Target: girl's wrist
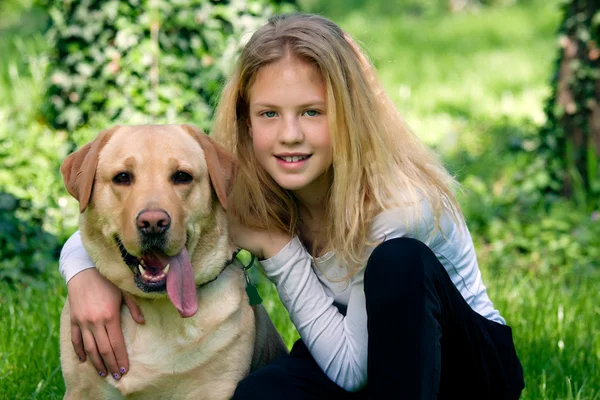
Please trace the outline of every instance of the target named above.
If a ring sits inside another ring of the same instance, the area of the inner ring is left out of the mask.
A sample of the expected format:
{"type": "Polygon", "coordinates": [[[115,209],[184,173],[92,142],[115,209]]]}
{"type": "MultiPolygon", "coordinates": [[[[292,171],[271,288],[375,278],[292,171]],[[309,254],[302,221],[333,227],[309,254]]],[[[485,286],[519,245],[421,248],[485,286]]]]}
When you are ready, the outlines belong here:
{"type": "Polygon", "coordinates": [[[279,253],[292,239],[289,235],[285,234],[271,234],[268,242],[263,248],[261,256],[262,259],[268,259],[273,257],[279,253]]]}

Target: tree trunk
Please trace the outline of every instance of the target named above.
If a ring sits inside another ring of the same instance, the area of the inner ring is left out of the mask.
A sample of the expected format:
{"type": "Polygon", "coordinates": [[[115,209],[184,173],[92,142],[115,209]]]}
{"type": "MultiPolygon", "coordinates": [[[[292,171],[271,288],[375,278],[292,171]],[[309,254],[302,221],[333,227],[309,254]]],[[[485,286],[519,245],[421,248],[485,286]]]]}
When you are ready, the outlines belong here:
{"type": "Polygon", "coordinates": [[[555,156],[561,157],[563,164],[562,178],[563,195],[584,199],[591,195],[600,193],[600,172],[598,159],[600,158],[600,51],[599,47],[600,15],[600,0],[570,0],[564,4],[564,15],[559,35],[559,59],[553,96],[547,109],[548,121],[551,128],[546,130],[547,142],[555,143],[555,156]]]}

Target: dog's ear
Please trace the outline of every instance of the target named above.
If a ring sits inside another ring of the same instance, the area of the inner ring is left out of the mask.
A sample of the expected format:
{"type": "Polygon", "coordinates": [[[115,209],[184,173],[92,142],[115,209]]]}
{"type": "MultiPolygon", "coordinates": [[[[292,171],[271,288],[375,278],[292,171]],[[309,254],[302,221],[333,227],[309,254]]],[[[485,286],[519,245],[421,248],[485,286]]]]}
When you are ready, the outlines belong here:
{"type": "Polygon", "coordinates": [[[184,124],[180,126],[194,137],[204,150],[205,156],[212,185],[219,201],[224,208],[227,209],[227,198],[231,190],[237,169],[237,164],[235,157],[198,128],[192,125],[184,124]]]}
{"type": "Polygon", "coordinates": [[[79,202],[81,214],[86,209],[91,197],[98,159],[98,156],[101,150],[119,126],[117,126],[101,132],[95,139],[78,150],[70,154],[63,162],[60,168],[66,189],[79,202]]]}

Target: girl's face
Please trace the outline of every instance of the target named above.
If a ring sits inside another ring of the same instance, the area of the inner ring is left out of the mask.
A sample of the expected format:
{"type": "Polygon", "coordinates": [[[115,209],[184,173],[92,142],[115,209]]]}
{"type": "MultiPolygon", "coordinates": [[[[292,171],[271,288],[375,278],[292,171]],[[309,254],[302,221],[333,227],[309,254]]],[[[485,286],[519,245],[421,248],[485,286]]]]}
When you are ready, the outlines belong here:
{"type": "Polygon", "coordinates": [[[332,152],[326,107],[326,89],[319,70],[314,65],[292,56],[287,56],[278,61],[263,67],[257,72],[255,81],[249,92],[249,129],[256,158],[261,165],[281,187],[299,194],[304,193],[314,196],[321,196],[328,190],[330,183],[330,168],[332,164],[332,152]]]}

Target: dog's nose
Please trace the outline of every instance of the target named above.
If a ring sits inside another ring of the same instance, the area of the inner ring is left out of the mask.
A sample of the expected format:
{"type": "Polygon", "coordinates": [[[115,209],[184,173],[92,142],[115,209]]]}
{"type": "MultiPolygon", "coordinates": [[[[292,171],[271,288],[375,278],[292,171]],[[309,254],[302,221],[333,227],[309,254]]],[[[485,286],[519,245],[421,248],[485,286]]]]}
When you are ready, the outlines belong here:
{"type": "Polygon", "coordinates": [[[167,231],[170,226],[171,220],[168,214],[163,210],[144,210],[138,215],[137,220],[137,224],[138,230],[145,234],[161,234],[167,231]]]}

